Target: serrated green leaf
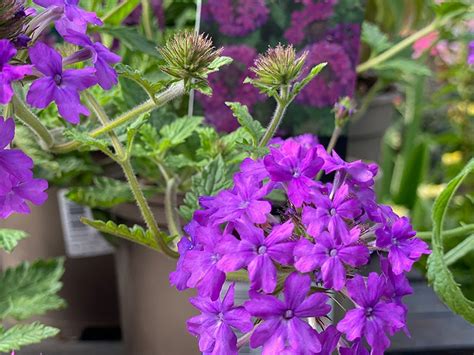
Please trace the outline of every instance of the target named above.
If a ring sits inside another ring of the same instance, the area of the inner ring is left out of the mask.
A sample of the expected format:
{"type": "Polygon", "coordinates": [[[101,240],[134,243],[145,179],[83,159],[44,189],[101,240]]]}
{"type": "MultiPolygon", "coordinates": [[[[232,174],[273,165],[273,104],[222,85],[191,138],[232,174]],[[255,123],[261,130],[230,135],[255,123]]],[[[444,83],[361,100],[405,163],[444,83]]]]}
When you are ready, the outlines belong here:
{"type": "Polygon", "coordinates": [[[221,56],[213,60],[209,66],[208,65],[209,72],[213,72],[219,70],[220,67],[231,64],[233,61],[234,60],[230,57],[225,56],[221,56]]]}
{"type": "Polygon", "coordinates": [[[20,230],[8,229],[0,229],[0,248],[4,249],[6,252],[10,253],[17,245],[19,241],[29,236],[26,232],[20,230]]]}
{"type": "Polygon", "coordinates": [[[9,352],[13,350],[18,350],[22,347],[28,345],[38,343],[45,339],[55,336],[59,333],[59,329],[43,325],[37,322],[29,324],[18,324],[6,329],[2,327],[0,329],[0,352],[9,352]]]}
{"type": "Polygon", "coordinates": [[[443,17],[461,14],[465,13],[469,8],[469,6],[463,1],[458,1],[453,0],[449,1],[444,1],[439,3],[434,6],[434,10],[437,16],[439,17],[443,17]]]}
{"type": "MultiPolygon", "coordinates": [[[[127,183],[126,182],[106,177],[94,177],[93,181],[93,185],[89,186],[74,187],[70,188],[66,195],[68,199],[82,205],[86,205],[92,208],[110,208],[122,203],[134,201],[134,197],[127,183]]],[[[155,191],[153,188],[141,188],[147,197],[151,196],[155,191]]]]}
{"type": "Polygon", "coordinates": [[[21,320],[29,317],[33,315],[39,315],[44,313],[49,310],[56,309],[64,306],[66,303],[55,294],[62,288],[62,283],[59,281],[64,271],[63,260],[59,259],[41,260],[30,263],[25,262],[14,268],[7,269],[0,277],[0,319],[4,319],[9,317],[21,320]]]}
{"type": "Polygon", "coordinates": [[[169,81],[168,80],[164,80],[156,82],[151,82],[143,76],[141,72],[127,65],[120,63],[115,66],[116,71],[119,75],[130,80],[132,80],[142,87],[145,92],[154,100],[157,93],[164,89],[168,85],[169,81]]]}
{"type": "Polygon", "coordinates": [[[180,118],[169,124],[161,128],[160,133],[161,137],[161,141],[164,141],[168,147],[173,147],[185,142],[186,139],[192,135],[201,124],[203,120],[203,117],[198,117],[195,116],[191,117],[186,117],[180,118]]]}
{"type": "Polygon", "coordinates": [[[268,154],[270,152],[269,151],[268,147],[260,147],[247,144],[239,144],[238,147],[241,150],[245,152],[249,155],[251,155],[257,158],[262,157],[268,154]]]}
{"type": "Polygon", "coordinates": [[[405,75],[409,74],[425,76],[430,76],[432,73],[430,69],[424,64],[414,60],[406,58],[397,58],[385,62],[373,68],[376,70],[381,71],[392,71],[391,75],[398,77],[402,74],[405,75]]]}
{"type": "Polygon", "coordinates": [[[455,247],[445,254],[444,259],[445,262],[447,266],[449,266],[453,264],[471,252],[474,251],[474,235],[471,235],[465,239],[455,247]]]}
{"type": "Polygon", "coordinates": [[[79,131],[75,129],[69,129],[64,132],[64,136],[68,138],[81,143],[81,148],[89,150],[98,150],[111,157],[114,155],[109,148],[109,143],[107,140],[103,139],[92,138],[88,133],[79,131]]]}
{"type": "Polygon", "coordinates": [[[297,95],[307,84],[323,70],[327,64],[327,62],[324,62],[314,66],[306,77],[300,81],[294,84],[292,92],[293,97],[297,95]]]}
{"type": "Polygon", "coordinates": [[[372,55],[378,54],[384,51],[393,46],[393,43],[389,40],[387,35],[381,31],[379,27],[376,25],[368,22],[364,22],[362,26],[361,41],[369,45],[372,51],[372,55]]]}
{"type": "Polygon", "coordinates": [[[140,4],[140,0],[125,0],[120,3],[108,12],[102,19],[103,23],[109,25],[120,25],[124,19],[130,15],[136,7],[140,4]]]}
{"type": "Polygon", "coordinates": [[[180,207],[180,211],[187,220],[191,219],[195,210],[199,208],[198,199],[201,196],[213,196],[222,190],[231,186],[232,185],[232,181],[229,175],[229,172],[224,161],[220,155],[210,163],[203,169],[204,170],[191,178],[192,186],[191,190],[186,194],[184,200],[184,204],[180,207]]]}
{"type": "Polygon", "coordinates": [[[254,119],[250,114],[246,105],[243,105],[237,102],[226,102],[226,105],[230,107],[232,111],[234,116],[238,121],[241,126],[250,134],[253,140],[254,145],[257,145],[261,138],[264,134],[265,130],[262,126],[260,122],[254,119]]]}
{"type": "Polygon", "coordinates": [[[119,237],[145,246],[151,248],[155,250],[159,250],[158,245],[151,231],[147,230],[140,226],[136,225],[129,227],[123,224],[117,225],[114,221],[109,221],[105,222],[100,220],[92,220],[82,217],[81,222],[101,232],[119,237]]]}
{"type": "Polygon", "coordinates": [[[471,159],[464,169],[453,179],[450,181],[444,191],[439,195],[434,204],[432,212],[433,229],[432,244],[432,253],[428,259],[428,269],[427,276],[435,291],[443,302],[455,313],[460,315],[469,322],[474,324],[474,302],[466,298],[463,294],[459,286],[454,279],[453,275],[448,268],[444,258],[443,231],[444,219],[451,200],[457,190],[464,180],[474,169],[474,159],[471,159]]]}

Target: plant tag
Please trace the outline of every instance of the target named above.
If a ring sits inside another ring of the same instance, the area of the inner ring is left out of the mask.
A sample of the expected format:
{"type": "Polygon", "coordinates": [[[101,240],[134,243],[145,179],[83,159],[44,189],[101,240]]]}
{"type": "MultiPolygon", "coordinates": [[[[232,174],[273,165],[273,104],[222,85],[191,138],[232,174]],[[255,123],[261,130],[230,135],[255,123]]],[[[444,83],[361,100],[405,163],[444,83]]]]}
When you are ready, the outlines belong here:
{"type": "Polygon", "coordinates": [[[93,218],[91,210],[89,207],[78,204],[66,198],[67,189],[60,189],[58,192],[58,200],[60,212],[63,235],[65,243],[66,256],[73,258],[99,256],[113,253],[114,249],[103,237],[99,232],[91,227],[84,224],[80,221],[80,217],[93,218]]]}

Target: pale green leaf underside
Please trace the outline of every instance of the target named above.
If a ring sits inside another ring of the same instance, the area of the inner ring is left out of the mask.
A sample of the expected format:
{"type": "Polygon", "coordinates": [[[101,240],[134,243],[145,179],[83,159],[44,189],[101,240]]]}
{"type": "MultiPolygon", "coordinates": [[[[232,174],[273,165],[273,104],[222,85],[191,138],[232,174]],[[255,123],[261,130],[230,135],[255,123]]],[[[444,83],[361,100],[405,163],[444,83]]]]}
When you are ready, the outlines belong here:
{"type": "Polygon", "coordinates": [[[0,248],[4,249],[5,251],[10,253],[17,245],[19,241],[29,236],[26,232],[20,230],[8,229],[0,229],[0,248]]]}
{"type": "Polygon", "coordinates": [[[59,333],[59,329],[51,327],[36,322],[29,324],[18,324],[13,326],[8,329],[0,328],[0,352],[9,352],[13,350],[18,350],[22,347],[31,344],[38,343],[47,338],[55,336],[59,333]]]}

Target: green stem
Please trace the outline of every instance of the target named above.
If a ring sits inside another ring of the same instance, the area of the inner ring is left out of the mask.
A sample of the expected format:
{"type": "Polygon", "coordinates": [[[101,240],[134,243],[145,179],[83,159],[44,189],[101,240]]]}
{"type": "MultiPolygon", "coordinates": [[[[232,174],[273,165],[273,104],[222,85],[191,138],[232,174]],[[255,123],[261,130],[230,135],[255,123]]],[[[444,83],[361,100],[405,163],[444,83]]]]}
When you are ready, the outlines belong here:
{"type": "Polygon", "coordinates": [[[144,30],[146,38],[151,41],[153,38],[153,31],[151,23],[150,8],[149,0],[143,0],[141,1],[142,7],[142,17],[144,30]]]}
{"type": "MultiPolygon", "coordinates": [[[[470,224],[448,230],[446,230],[442,232],[443,238],[450,238],[463,236],[469,234],[474,233],[474,224],[470,224]]],[[[432,237],[433,232],[431,231],[426,231],[422,232],[417,232],[417,237],[424,240],[430,240],[432,237]]]]}
{"type": "Polygon", "coordinates": [[[15,116],[27,126],[43,141],[47,148],[51,148],[54,144],[54,138],[45,126],[44,126],[36,115],[28,109],[24,102],[15,95],[14,95],[11,102],[13,105],[15,116]]]}
{"type": "Polygon", "coordinates": [[[376,95],[383,87],[384,86],[382,80],[379,78],[370,88],[364,96],[359,107],[352,118],[350,119],[350,123],[352,124],[358,121],[367,111],[369,107],[369,106],[375,97],[376,95]]]}
{"type": "MultiPolygon", "coordinates": [[[[176,98],[185,94],[184,81],[180,81],[170,86],[170,87],[156,96],[154,100],[150,99],[130,110],[104,125],[94,130],[90,134],[91,138],[95,138],[112,130],[138,117],[143,114],[150,112],[176,98]]],[[[81,143],[74,141],[51,146],[51,151],[57,153],[66,153],[74,150],[80,147],[81,143]]]]}
{"type": "Polygon", "coordinates": [[[331,153],[331,152],[334,148],[336,144],[338,139],[340,136],[342,132],[342,127],[336,126],[335,126],[329,142],[327,148],[327,153],[331,153]]]}
{"type": "Polygon", "coordinates": [[[291,100],[289,100],[289,87],[285,85],[280,91],[280,96],[277,100],[277,105],[275,111],[271,120],[259,144],[259,147],[265,147],[274,135],[278,128],[283,118],[287,108],[291,100]]]}
{"type": "Polygon", "coordinates": [[[177,192],[176,188],[177,182],[175,178],[170,178],[172,179],[167,180],[166,184],[165,199],[165,214],[169,231],[172,236],[178,236],[182,235],[180,223],[179,218],[176,213],[177,199],[177,192]]]}

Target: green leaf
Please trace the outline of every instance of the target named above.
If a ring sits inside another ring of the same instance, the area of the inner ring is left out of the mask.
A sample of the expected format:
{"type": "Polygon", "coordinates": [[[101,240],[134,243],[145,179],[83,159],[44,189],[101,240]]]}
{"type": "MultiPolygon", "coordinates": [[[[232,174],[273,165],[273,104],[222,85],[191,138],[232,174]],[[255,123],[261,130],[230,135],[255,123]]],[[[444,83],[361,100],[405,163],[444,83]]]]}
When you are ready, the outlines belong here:
{"type": "Polygon", "coordinates": [[[123,45],[132,51],[138,51],[143,53],[154,57],[161,58],[158,51],[156,49],[156,45],[152,42],[148,40],[142,35],[138,32],[137,28],[125,26],[115,27],[105,26],[101,28],[101,32],[104,32],[120,40],[123,45]]]}
{"type": "Polygon", "coordinates": [[[105,222],[100,220],[92,220],[82,217],[81,222],[89,226],[94,228],[100,232],[112,235],[137,243],[155,250],[159,250],[158,245],[151,231],[145,229],[140,226],[136,225],[129,227],[123,224],[117,225],[114,221],[109,221],[105,222]]]}
{"type": "Polygon", "coordinates": [[[221,156],[219,156],[209,163],[203,170],[203,171],[192,177],[191,181],[192,185],[191,191],[187,193],[184,199],[184,204],[180,207],[180,211],[187,220],[191,219],[192,215],[195,210],[199,208],[198,198],[201,196],[212,196],[224,189],[232,186],[232,180],[230,179],[229,172],[221,156]]]}
{"type": "MultiPolygon", "coordinates": [[[[100,177],[94,177],[92,186],[88,186],[74,187],[70,188],[66,195],[68,199],[82,205],[86,205],[92,208],[110,208],[122,203],[134,201],[134,197],[127,183],[126,182],[102,176],[100,177]]],[[[152,188],[145,188],[141,188],[147,197],[151,196],[156,191],[152,188]]]]}
{"type": "Polygon", "coordinates": [[[0,277],[0,319],[4,319],[9,317],[20,320],[35,315],[40,315],[50,310],[61,308],[65,305],[64,301],[55,294],[61,289],[62,285],[60,279],[64,272],[63,259],[59,259],[41,260],[30,263],[25,262],[14,268],[7,269],[0,277]]]}
{"type": "Polygon", "coordinates": [[[474,324],[474,302],[466,298],[463,294],[459,286],[454,279],[453,275],[448,268],[444,259],[443,232],[444,219],[450,202],[456,191],[465,179],[474,169],[474,159],[471,159],[464,169],[453,179],[450,181],[444,191],[439,195],[434,204],[432,214],[433,227],[432,248],[432,253],[428,259],[428,269],[427,276],[435,291],[443,302],[455,313],[460,315],[469,322],[474,324]]]}
{"type": "Polygon", "coordinates": [[[450,1],[445,1],[435,5],[434,10],[436,14],[438,17],[455,16],[462,14],[465,14],[468,9],[469,11],[469,5],[467,4],[463,1],[458,1],[452,0],[450,1]]]}
{"type": "Polygon", "coordinates": [[[250,114],[246,105],[243,105],[237,102],[226,102],[226,105],[230,107],[232,111],[234,116],[238,121],[241,126],[250,134],[253,140],[254,145],[257,145],[261,138],[264,134],[265,130],[262,126],[260,122],[254,119],[250,114]]]}
{"type": "Polygon", "coordinates": [[[26,232],[20,230],[8,229],[0,229],[0,248],[4,249],[6,252],[10,253],[17,245],[19,241],[29,236],[26,232]]]}
{"type": "Polygon", "coordinates": [[[382,32],[378,26],[374,24],[368,22],[364,22],[362,26],[361,41],[369,45],[372,51],[372,56],[381,53],[389,48],[394,45],[388,38],[386,34],[382,32]]]}
{"type": "Polygon", "coordinates": [[[120,63],[115,66],[116,71],[119,75],[130,80],[132,80],[142,87],[144,91],[148,94],[151,99],[155,100],[156,94],[165,88],[168,84],[168,80],[164,80],[156,82],[151,82],[144,77],[141,72],[127,65],[120,63]]]}
{"type": "Polygon", "coordinates": [[[215,59],[214,59],[208,67],[210,73],[211,72],[218,71],[220,67],[231,64],[233,61],[233,59],[231,57],[221,56],[215,59]]]}
{"type": "Polygon", "coordinates": [[[124,19],[130,15],[136,7],[140,4],[140,0],[125,0],[119,4],[107,13],[102,19],[103,23],[107,25],[120,25],[124,19]]]}
{"type": "Polygon", "coordinates": [[[81,148],[88,150],[98,150],[111,157],[115,156],[114,155],[109,148],[109,143],[107,140],[103,139],[92,138],[87,132],[82,132],[75,129],[69,129],[64,132],[64,136],[78,142],[82,144],[81,148]]]}
{"type": "Polygon", "coordinates": [[[377,66],[373,69],[380,71],[388,71],[391,76],[399,78],[400,74],[407,75],[412,74],[414,75],[429,76],[432,74],[431,70],[425,65],[417,61],[411,59],[405,58],[397,58],[385,62],[377,66]]]}
{"type": "Polygon", "coordinates": [[[292,96],[295,97],[309,82],[321,72],[327,64],[327,62],[325,62],[317,65],[313,67],[307,76],[302,80],[294,84],[292,92],[292,96]]]}
{"type": "Polygon", "coordinates": [[[18,350],[22,347],[28,345],[38,343],[45,339],[55,336],[59,333],[59,329],[43,325],[37,322],[29,324],[18,324],[6,329],[0,326],[0,352],[9,352],[13,350],[18,350]]]}
{"type": "Polygon", "coordinates": [[[160,131],[161,139],[161,144],[162,144],[168,147],[173,147],[185,142],[185,140],[193,134],[203,121],[203,117],[192,116],[194,117],[186,117],[180,118],[176,120],[170,124],[163,126],[160,131]]]}
{"type": "Polygon", "coordinates": [[[455,247],[445,254],[444,259],[445,262],[447,266],[449,266],[453,264],[457,261],[465,256],[469,253],[473,251],[474,251],[474,234],[472,235],[471,235],[465,239],[455,247]]]}

